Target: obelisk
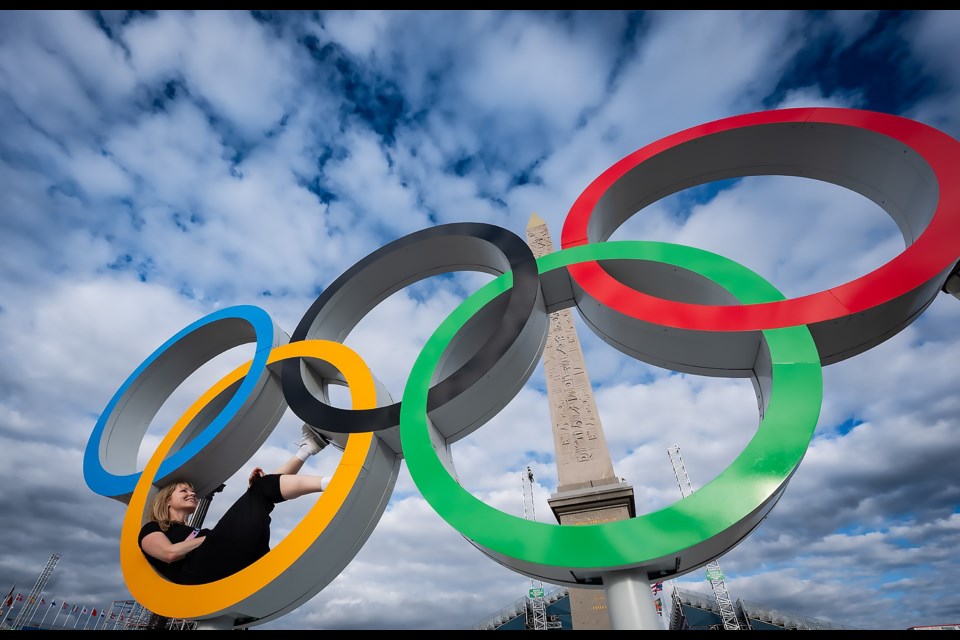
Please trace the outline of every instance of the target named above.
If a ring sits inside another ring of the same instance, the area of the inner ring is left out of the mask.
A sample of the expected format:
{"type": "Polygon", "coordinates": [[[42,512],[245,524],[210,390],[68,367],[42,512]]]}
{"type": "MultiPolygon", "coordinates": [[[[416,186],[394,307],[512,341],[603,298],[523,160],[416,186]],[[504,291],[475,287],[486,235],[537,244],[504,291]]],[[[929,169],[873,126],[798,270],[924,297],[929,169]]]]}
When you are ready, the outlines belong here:
{"type": "MultiPolygon", "coordinates": [[[[550,325],[543,357],[558,476],[557,492],[547,501],[561,525],[584,525],[625,519],[635,516],[634,489],[616,476],[599,417],[582,350],[570,310],[564,309],[550,313],[550,325]]],[[[605,595],[602,589],[569,589],[573,629],[611,629],[605,595]]],[[[528,244],[537,258],[552,252],[553,246],[546,223],[535,212],[530,218],[526,231],[528,244]]]]}

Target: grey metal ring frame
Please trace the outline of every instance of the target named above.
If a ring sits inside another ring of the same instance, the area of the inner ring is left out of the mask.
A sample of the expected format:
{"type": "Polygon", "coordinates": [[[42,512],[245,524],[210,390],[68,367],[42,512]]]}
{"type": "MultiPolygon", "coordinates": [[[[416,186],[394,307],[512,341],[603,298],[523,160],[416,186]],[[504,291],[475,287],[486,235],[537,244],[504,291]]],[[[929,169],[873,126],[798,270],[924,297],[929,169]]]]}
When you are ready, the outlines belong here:
{"type": "MultiPolygon", "coordinates": [[[[512,398],[533,372],[533,366],[522,377],[498,375],[499,370],[510,371],[518,359],[536,361],[545,343],[548,324],[534,256],[525,241],[507,229],[484,223],[451,223],[415,232],[385,245],[351,267],[325,289],[306,312],[290,340],[321,339],[342,342],[370,310],[398,290],[430,276],[461,270],[477,271],[499,275],[512,271],[514,287],[464,328],[446,354],[429,394],[428,414],[446,438],[455,440],[466,436],[503,408],[504,399],[512,398]]],[[[400,402],[395,402],[372,409],[348,410],[330,405],[328,384],[343,384],[336,371],[319,371],[303,360],[289,360],[282,366],[282,388],[291,410],[306,423],[335,434],[390,430],[400,425],[400,402]]],[[[395,440],[395,432],[381,435],[389,441],[395,440]]]]}

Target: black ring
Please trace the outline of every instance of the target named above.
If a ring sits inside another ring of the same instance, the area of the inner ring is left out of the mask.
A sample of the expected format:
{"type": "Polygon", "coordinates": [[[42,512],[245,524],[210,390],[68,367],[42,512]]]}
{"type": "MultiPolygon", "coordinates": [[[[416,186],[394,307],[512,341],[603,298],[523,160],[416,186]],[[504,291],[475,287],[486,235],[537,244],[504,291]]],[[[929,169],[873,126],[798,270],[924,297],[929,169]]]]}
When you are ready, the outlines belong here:
{"type": "MultiPolygon", "coordinates": [[[[441,379],[429,389],[428,412],[443,406],[463,393],[491,371],[517,342],[542,299],[535,257],[525,241],[509,230],[489,224],[471,222],[442,225],[415,232],[391,242],[359,261],[328,286],[306,312],[291,338],[291,342],[309,339],[322,339],[341,342],[369,311],[392,294],[410,284],[430,276],[455,271],[478,271],[498,275],[513,271],[513,286],[492,309],[464,327],[454,346],[447,353],[441,379]]],[[[352,410],[335,407],[314,395],[307,387],[303,377],[306,361],[291,358],[283,363],[281,376],[283,393],[292,411],[307,424],[335,433],[356,433],[385,430],[399,425],[400,402],[371,409],[352,410]]]]}

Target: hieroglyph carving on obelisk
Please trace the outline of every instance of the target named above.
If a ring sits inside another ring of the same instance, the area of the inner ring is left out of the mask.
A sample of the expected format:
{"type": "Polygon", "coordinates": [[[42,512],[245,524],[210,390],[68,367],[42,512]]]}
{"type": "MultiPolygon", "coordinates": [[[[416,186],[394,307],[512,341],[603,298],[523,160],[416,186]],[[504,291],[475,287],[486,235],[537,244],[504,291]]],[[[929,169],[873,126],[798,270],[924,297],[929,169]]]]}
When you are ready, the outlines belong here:
{"type": "MultiPolygon", "coordinates": [[[[582,486],[589,486],[597,481],[616,478],[603,431],[600,425],[596,403],[570,309],[563,309],[551,313],[549,330],[543,357],[558,471],[558,492],[582,486]]],[[[552,252],[553,246],[546,223],[534,213],[530,219],[526,231],[528,243],[537,259],[552,252]]]]}

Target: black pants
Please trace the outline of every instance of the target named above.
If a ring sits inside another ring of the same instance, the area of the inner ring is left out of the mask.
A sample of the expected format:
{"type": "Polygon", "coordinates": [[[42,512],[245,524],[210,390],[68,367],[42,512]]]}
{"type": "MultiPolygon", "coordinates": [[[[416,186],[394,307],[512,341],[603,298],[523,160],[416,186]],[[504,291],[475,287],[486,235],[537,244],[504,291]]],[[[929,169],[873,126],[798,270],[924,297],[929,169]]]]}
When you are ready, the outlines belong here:
{"type": "Polygon", "coordinates": [[[280,475],[268,474],[255,480],[252,485],[227,511],[215,526],[207,533],[205,542],[187,556],[183,572],[183,584],[201,584],[211,582],[236,573],[259,559],[270,550],[270,514],[276,504],[285,500],[280,493],[280,475]]]}

